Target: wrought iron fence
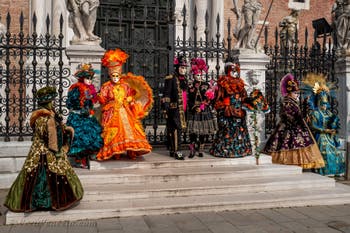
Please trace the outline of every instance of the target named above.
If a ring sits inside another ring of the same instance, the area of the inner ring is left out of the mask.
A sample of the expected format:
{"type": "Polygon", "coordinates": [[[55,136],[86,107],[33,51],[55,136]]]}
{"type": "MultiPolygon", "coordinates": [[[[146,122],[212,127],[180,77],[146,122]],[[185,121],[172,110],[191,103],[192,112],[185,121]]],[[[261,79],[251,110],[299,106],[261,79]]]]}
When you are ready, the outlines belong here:
{"type": "Polygon", "coordinates": [[[19,18],[19,33],[11,33],[10,29],[11,23],[11,17],[8,12],[6,19],[6,24],[7,32],[0,35],[0,61],[1,65],[0,80],[0,135],[5,141],[9,141],[13,138],[17,138],[18,141],[23,141],[25,136],[32,136],[32,130],[29,124],[29,116],[31,112],[37,108],[35,98],[35,94],[38,89],[44,86],[56,86],[59,96],[55,103],[57,108],[63,115],[67,115],[68,112],[64,105],[65,96],[64,91],[70,85],[70,81],[66,78],[70,75],[70,70],[64,67],[63,58],[64,49],[63,44],[63,36],[62,32],[63,26],[63,19],[62,14],[59,21],[60,27],[59,34],[56,36],[49,34],[50,23],[50,19],[48,15],[45,21],[47,34],[39,36],[36,32],[37,19],[35,13],[32,18],[33,33],[30,35],[25,35],[23,28],[24,22],[23,12],[19,18]]]}
{"type": "MultiPolygon", "coordinates": [[[[175,24],[173,16],[174,6],[168,1],[164,0],[164,6],[140,6],[136,4],[122,5],[113,5],[119,11],[101,11],[105,9],[115,9],[110,5],[101,3],[100,14],[106,12],[105,18],[98,18],[96,30],[103,39],[103,44],[107,50],[117,47],[125,49],[129,53],[131,58],[126,65],[126,70],[145,76],[152,87],[154,92],[155,104],[151,113],[145,120],[144,124],[152,129],[147,131],[149,141],[153,144],[160,144],[165,142],[164,131],[159,129],[166,124],[161,114],[160,101],[163,84],[163,78],[173,70],[173,57],[182,54],[189,59],[199,57],[204,58],[210,66],[210,71],[206,76],[206,81],[216,80],[221,73],[224,60],[233,55],[231,21],[226,22],[228,38],[224,38],[219,29],[222,22],[218,14],[216,18],[216,31],[215,38],[210,38],[209,21],[209,11],[205,15],[205,27],[204,32],[198,32],[198,16],[196,6],[191,18],[192,28],[188,30],[186,5],[182,11],[182,37],[175,38],[175,24]],[[152,32],[155,37],[149,37],[149,27],[152,32]],[[191,35],[185,35],[190,30],[191,35]],[[118,31],[118,35],[111,32],[118,31]],[[204,39],[197,35],[204,35],[204,39]]],[[[29,126],[29,115],[37,107],[35,101],[35,93],[41,87],[54,84],[58,89],[59,96],[56,103],[57,109],[64,115],[68,115],[68,111],[65,106],[66,91],[70,85],[70,70],[64,66],[63,59],[65,48],[63,44],[63,20],[61,16],[59,33],[57,36],[49,34],[50,18],[46,17],[46,25],[47,33],[43,35],[37,35],[36,30],[37,19],[34,13],[32,20],[33,34],[25,35],[23,29],[23,13],[20,17],[20,31],[16,34],[10,32],[11,18],[9,13],[6,18],[7,33],[0,35],[0,127],[0,135],[6,142],[13,138],[22,141],[24,137],[32,135],[32,130],[29,126]]],[[[275,31],[275,46],[268,46],[267,29],[265,29],[265,52],[270,58],[266,74],[266,95],[271,107],[271,112],[266,115],[266,134],[271,133],[277,122],[279,91],[279,82],[284,73],[291,72],[299,79],[306,73],[310,71],[328,74],[331,81],[337,83],[334,73],[335,55],[335,50],[331,45],[331,41],[324,36],[320,45],[315,37],[312,47],[308,47],[308,31],[305,29],[305,45],[300,46],[297,42],[291,47],[280,48],[278,30],[275,31]]],[[[337,102],[332,99],[332,108],[336,112],[337,102]]]]}
{"type": "MultiPolygon", "coordinates": [[[[317,73],[321,73],[327,75],[328,81],[330,81],[337,85],[338,81],[335,76],[336,49],[333,45],[330,37],[328,40],[325,32],[321,38],[317,38],[315,34],[311,47],[308,46],[308,28],[305,29],[305,40],[304,45],[299,45],[298,30],[295,32],[293,45],[289,46],[287,42],[285,47],[279,39],[279,32],[277,28],[275,29],[274,38],[274,46],[268,46],[268,31],[266,26],[265,31],[265,44],[264,48],[265,52],[270,58],[270,62],[267,66],[266,77],[266,96],[271,108],[271,112],[266,115],[265,128],[266,126],[265,134],[271,134],[276,125],[278,119],[279,103],[280,95],[279,84],[282,77],[287,73],[291,73],[300,81],[304,75],[310,72],[317,73]]],[[[337,100],[332,97],[331,102],[332,111],[337,113],[337,100]]],[[[288,42],[288,32],[286,40],[288,42]]]]}

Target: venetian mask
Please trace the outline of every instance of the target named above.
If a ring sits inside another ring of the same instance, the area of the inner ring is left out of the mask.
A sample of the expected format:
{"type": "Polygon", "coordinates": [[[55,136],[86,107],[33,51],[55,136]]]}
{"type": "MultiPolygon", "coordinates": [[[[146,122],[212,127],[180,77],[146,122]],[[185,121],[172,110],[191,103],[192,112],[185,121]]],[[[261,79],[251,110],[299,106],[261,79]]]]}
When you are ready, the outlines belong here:
{"type": "Polygon", "coordinates": [[[90,78],[84,78],[84,83],[87,85],[91,85],[92,83],[92,79],[90,78]]]}
{"type": "Polygon", "coordinates": [[[187,69],[187,67],[185,66],[179,66],[178,71],[179,69],[179,74],[182,75],[186,75],[187,69]]]}
{"type": "Polygon", "coordinates": [[[110,78],[113,83],[118,83],[120,79],[120,75],[121,77],[120,73],[116,72],[112,72],[114,73],[110,74],[110,78]]]}

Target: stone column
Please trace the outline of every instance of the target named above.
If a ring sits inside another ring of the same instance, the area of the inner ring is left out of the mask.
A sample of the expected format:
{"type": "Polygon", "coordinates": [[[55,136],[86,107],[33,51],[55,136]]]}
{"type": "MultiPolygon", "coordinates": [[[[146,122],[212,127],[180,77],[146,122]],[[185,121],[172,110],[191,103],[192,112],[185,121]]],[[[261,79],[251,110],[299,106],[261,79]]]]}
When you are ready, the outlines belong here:
{"type": "Polygon", "coordinates": [[[37,19],[36,29],[36,33],[39,35],[44,35],[46,32],[46,19],[47,13],[46,9],[48,1],[46,0],[32,0],[31,3],[31,10],[30,21],[31,23],[30,32],[33,33],[34,28],[32,24],[32,19],[34,12],[35,12],[37,19]]]}
{"type": "MultiPolygon", "coordinates": [[[[67,32],[68,22],[68,17],[66,5],[65,1],[59,0],[51,0],[53,1],[52,4],[52,34],[57,36],[60,32],[60,20],[61,14],[63,17],[63,29],[62,31],[65,38],[66,38],[67,35],[66,30],[67,32]]],[[[64,40],[64,47],[66,44],[66,40],[64,40]]]]}
{"type": "Polygon", "coordinates": [[[224,25],[227,25],[227,22],[224,21],[224,1],[211,0],[211,11],[208,11],[211,13],[210,18],[210,34],[209,32],[210,38],[209,36],[210,39],[214,38],[214,40],[216,39],[217,27],[217,22],[216,24],[217,16],[218,14],[220,18],[219,32],[222,39],[224,36],[224,25]]]}
{"type": "Polygon", "coordinates": [[[206,11],[210,12],[211,10],[209,9],[208,0],[194,0],[193,2],[190,21],[192,22],[191,29],[193,33],[194,12],[195,6],[197,9],[197,41],[201,41],[200,40],[201,37],[204,42],[205,38],[205,32],[204,34],[205,28],[205,17],[206,11]]]}
{"type": "Polygon", "coordinates": [[[189,32],[192,30],[189,30],[189,29],[191,25],[189,21],[191,13],[191,6],[189,0],[176,0],[175,13],[175,33],[176,31],[175,40],[179,37],[182,41],[183,35],[183,25],[182,27],[183,21],[183,10],[184,4],[186,7],[186,11],[187,9],[186,16],[187,25],[186,32],[186,40],[189,36],[189,32]]]}
{"type": "MultiPolygon", "coordinates": [[[[269,62],[269,57],[263,53],[257,53],[253,50],[247,50],[241,49],[243,50],[237,50],[234,52],[234,56],[238,56],[240,64],[241,72],[241,77],[244,81],[246,85],[246,89],[248,94],[249,95],[254,88],[259,88],[265,97],[265,82],[266,78],[265,76],[266,66],[269,62]]],[[[260,138],[259,136],[260,145],[266,141],[265,134],[265,117],[263,113],[258,113],[258,128],[262,130],[259,132],[260,138]]],[[[246,118],[252,144],[253,146],[255,142],[254,139],[254,133],[252,128],[252,124],[250,122],[250,117],[252,113],[248,113],[246,118]]]]}
{"type": "Polygon", "coordinates": [[[338,109],[339,113],[338,115],[340,119],[340,124],[341,128],[339,132],[339,137],[343,139],[344,143],[341,143],[345,146],[343,148],[345,152],[346,158],[347,169],[346,170],[346,179],[349,180],[350,178],[350,50],[340,55],[336,63],[336,76],[339,81],[338,87],[339,85],[339,90],[337,93],[337,98],[339,105],[338,109]]]}

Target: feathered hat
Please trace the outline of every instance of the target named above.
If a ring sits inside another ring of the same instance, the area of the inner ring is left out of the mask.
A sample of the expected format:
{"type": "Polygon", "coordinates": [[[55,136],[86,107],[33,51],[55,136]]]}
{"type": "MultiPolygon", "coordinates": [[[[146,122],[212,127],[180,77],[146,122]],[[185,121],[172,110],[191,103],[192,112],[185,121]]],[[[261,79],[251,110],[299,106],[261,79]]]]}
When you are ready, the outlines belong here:
{"type": "Polygon", "coordinates": [[[92,65],[87,63],[87,64],[84,63],[79,65],[77,70],[74,74],[74,76],[78,78],[79,81],[83,81],[85,77],[86,78],[89,79],[93,79],[94,75],[95,75],[95,71],[92,69],[92,65]]]}
{"type": "Polygon", "coordinates": [[[186,58],[182,55],[178,55],[180,56],[174,58],[174,62],[173,63],[175,67],[186,66],[188,66],[186,58]]]}
{"type": "Polygon", "coordinates": [[[37,91],[36,93],[36,97],[38,104],[45,104],[50,102],[54,100],[58,94],[56,91],[56,89],[57,88],[48,86],[43,88],[42,88],[37,91]]]}
{"type": "Polygon", "coordinates": [[[208,69],[208,65],[207,67],[205,60],[201,58],[192,58],[191,61],[191,73],[194,75],[200,74],[207,73],[208,69]]]}
{"type": "Polygon", "coordinates": [[[308,103],[312,110],[316,108],[318,104],[319,98],[318,98],[322,92],[328,94],[331,98],[335,98],[337,88],[335,84],[331,82],[327,82],[326,77],[325,75],[312,73],[308,73],[302,81],[301,89],[303,92],[303,98],[308,99],[308,103]]]}
{"type": "Polygon", "coordinates": [[[299,87],[298,82],[292,74],[288,73],[282,78],[280,84],[280,88],[282,96],[286,96],[289,93],[299,91],[299,87]]]}
{"type": "Polygon", "coordinates": [[[104,55],[101,60],[103,66],[107,67],[110,74],[115,72],[122,73],[122,65],[125,63],[129,56],[127,53],[122,50],[118,48],[114,50],[110,50],[106,51],[104,55]]]}

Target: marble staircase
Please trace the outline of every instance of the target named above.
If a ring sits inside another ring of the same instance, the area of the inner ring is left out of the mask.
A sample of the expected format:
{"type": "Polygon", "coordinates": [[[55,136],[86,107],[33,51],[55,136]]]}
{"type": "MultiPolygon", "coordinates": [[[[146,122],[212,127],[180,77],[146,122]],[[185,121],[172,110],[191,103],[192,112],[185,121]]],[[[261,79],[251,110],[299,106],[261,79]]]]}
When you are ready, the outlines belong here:
{"type": "Polygon", "coordinates": [[[80,204],[68,210],[60,212],[45,212],[21,213],[6,212],[6,224],[34,223],[41,222],[69,221],[87,219],[180,213],[207,211],[219,211],[230,210],[298,206],[343,204],[350,203],[350,187],[336,183],[333,179],[312,173],[302,173],[301,167],[271,164],[271,157],[262,155],[260,159],[260,165],[256,165],[254,157],[231,159],[215,158],[207,155],[203,158],[186,159],[185,161],[177,161],[167,156],[167,151],[158,149],[140,159],[133,161],[127,160],[99,162],[91,162],[91,170],[76,170],[84,186],[85,194],[80,204]]]}

